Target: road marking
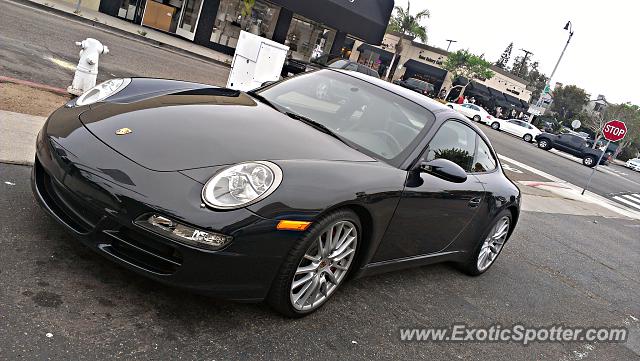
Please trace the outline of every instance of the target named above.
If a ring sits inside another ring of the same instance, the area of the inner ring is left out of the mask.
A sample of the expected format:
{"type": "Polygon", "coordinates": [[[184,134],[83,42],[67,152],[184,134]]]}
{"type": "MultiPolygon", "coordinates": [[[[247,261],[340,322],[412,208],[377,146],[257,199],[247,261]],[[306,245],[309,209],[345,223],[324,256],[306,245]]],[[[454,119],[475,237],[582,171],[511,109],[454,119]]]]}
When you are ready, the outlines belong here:
{"type": "Polygon", "coordinates": [[[503,164],[503,169],[516,173],[522,174],[524,173],[520,170],[511,166],[508,164],[503,164]]]}
{"type": "Polygon", "coordinates": [[[74,64],[64,60],[55,58],[53,57],[46,57],[44,58],[63,68],[76,71],[76,65],[74,65],[74,64]]]}
{"type": "Polygon", "coordinates": [[[562,190],[562,188],[556,187],[555,188],[569,193],[575,199],[590,203],[594,203],[629,218],[640,219],[640,213],[632,208],[624,206],[616,200],[604,197],[592,192],[588,191],[583,195],[581,195],[582,188],[545,172],[500,154],[498,154],[498,158],[502,161],[508,162],[520,168],[548,179],[554,182],[563,184],[570,188],[562,190]]]}
{"type": "Polygon", "coordinates": [[[636,201],[640,202],[640,194],[628,194],[623,196],[626,196],[624,197],[630,198],[635,201],[636,201]]]}
{"type": "Polygon", "coordinates": [[[621,202],[640,210],[640,203],[636,203],[625,198],[622,198],[626,196],[617,196],[611,197],[614,199],[619,202],[621,202]]]}

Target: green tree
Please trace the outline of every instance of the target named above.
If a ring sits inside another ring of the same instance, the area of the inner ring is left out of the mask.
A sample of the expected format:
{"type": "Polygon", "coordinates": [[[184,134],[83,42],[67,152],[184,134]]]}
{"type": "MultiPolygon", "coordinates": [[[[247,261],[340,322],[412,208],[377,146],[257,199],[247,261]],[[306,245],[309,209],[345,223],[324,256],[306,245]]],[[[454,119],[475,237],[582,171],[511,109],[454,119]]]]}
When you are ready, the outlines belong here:
{"type": "Polygon", "coordinates": [[[511,55],[513,48],[513,42],[511,42],[506,48],[498,60],[495,64],[498,68],[504,69],[506,70],[507,69],[507,65],[511,57],[511,55]]]}
{"type": "Polygon", "coordinates": [[[565,121],[572,121],[576,116],[582,112],[583,108],[588,102],[588,95],[583,89],[573,85],[568,85],[558,88],[556,88],[553,93],[553,101],[551,107],[551,111],[555,112],[560,120],[565,121]]]}
{"type": "Polygon", "coordinates": [[[445,100],[451,91],[452,90],[458,87],[462,88],[460,92],[461,97],[464,93],[466,87],[470,84],[471,80],[486,80],[492,78],[495,73],[490,70],[491,63],[478,56],[471,53],[467,50],[460,50],[449,54],[443,66],[447,71],[451,72],[453,80],[460,77],[466,78],[467,82],[465,85],[458,85],[451,88],[445,97],[445,100]]]}
{"type": "Polygon", "coordinates": [[[539,96],[544,89],[549,79],[546,75],[540,72],[538,68],[539,64],[537,61],[532,63],[530,69],[528,69],[527,74],[525,78],[529,83],[528,87],[532,90],[533,98],[539,96]]]}
{"type": "Polygon", "coordinates": [[[511,73],[524,79],[528,76],[529,68],[528,59],[525,59],[525,57],[520,55],[515,57],[514,62],[510,70],[511,73]]]}
{"type": "Polygon", "coordinates": [[[393,63],[389,73],[389,79],[394,74],[397,67],[398,61],[395,61],[399,56],[403,49],[404,36],[408,36],[412,40],[418,37],[422,42],[426,43],[427,39],[427,33],[426,26],[422,25],[422,21],[430,17],[430,12],[426,9],[422,10],[415,15],[411,15],[410,10],[410,3],[408,0],[406,9],[399,6],[395,6],[394,11],[387,28],[387,32],[396,32],[401,34],[400,38],[395,47],[394,64],[393,63]]]}

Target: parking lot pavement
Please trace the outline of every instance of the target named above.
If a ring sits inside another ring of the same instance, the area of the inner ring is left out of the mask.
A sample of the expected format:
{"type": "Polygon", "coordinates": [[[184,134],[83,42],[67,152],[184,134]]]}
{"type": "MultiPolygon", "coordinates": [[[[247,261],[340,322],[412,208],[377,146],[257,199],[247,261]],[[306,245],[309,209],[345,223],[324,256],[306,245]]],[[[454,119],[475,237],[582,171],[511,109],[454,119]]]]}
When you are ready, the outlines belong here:
{"type": "Polygon", "coordinates": [[[158,284],[119,267],[82,246],[35,205],[29,186],[30,167],[0,164],[0,278],[0,355],[7,359],[285,359],[388,359],[593,360],[629,360],[640,356],[640,265],[639,222],[625,219],[527,212],[522,213],[520,222],[499,260],[487,274],[473,278],[465,276],[449,265],[424,267],[350,281],[320,312],[298,320],[283,319],[263,304],[242,304],[210,299],[158,284]],[[631,339],[625,343],[535,343],[525,346],[509,343],[442,343],[400,342],[399,327],[445,327],[456,323],[477,326],[524,324],[530,326],[621,326],[630,329],[631,339]]]}

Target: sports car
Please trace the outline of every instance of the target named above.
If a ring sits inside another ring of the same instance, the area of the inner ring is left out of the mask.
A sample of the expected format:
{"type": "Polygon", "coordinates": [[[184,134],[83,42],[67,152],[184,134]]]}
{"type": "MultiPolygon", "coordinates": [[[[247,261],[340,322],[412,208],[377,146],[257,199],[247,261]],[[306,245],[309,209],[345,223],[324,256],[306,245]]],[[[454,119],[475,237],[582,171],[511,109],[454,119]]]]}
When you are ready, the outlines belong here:
{"type": "Polygon", "coordinates": [[[246,301],[266,301],[276,310],[290,317],[304,316],[320,308],[349,278],[444,261],[454,262],[469,275],[483,274],[495,261],[518,221],[521,200],[518,188],[505,176],[495,153],[483,132],[460,114],[424,96],[365,74],[331,68],[303,74],[247,92],[181,81],[145,78],[113,79],[99,85],[52,113],[38,135],[31,185],[36,199],[47,213],[89,247],[114,262],[157,281],[216,297],[246,301]]]}

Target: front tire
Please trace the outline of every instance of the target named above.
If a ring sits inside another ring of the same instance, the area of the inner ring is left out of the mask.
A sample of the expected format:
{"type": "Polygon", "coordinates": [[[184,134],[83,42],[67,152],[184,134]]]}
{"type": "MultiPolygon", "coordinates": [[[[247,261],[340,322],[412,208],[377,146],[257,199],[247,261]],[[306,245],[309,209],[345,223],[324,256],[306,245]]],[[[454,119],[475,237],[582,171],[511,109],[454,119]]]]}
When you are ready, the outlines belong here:
{"type": "Polygon", "coordinates": [[[461,270],[471,276],[477,276],[487,271],[498,257],[502,250],[512,227],[512,215],[509,210],[505,210],[498,214],[498,215],[479,241],[475,248],[463,262],[459,264],[461,270]]]}
{"type": "Polygon", "coordinates": [[[500,128],[500,124],[498,122],[494,122],[491,124],[491,128],[495,130],[499,130],[500,128]]]}
{"type": "Polygon", "coordinates": [[[352,210],[340,210],[324,216],[314,223],[302,238],[294,246],[284,261],[267,297],[268,304],[277,311],[286,316],[295,318],[307,315],[319,309],[335,292],[343,282],[353,266],[361,238],[361,224],[359,218],[352,210]]]}
{"type": "Polygon", "coordinates": [[[551,149],[551,145],[549,141],[546,139],[540,139],[538,142],[538,146],[540,149],[547,150],[551,149]]]}
{"type": "Polygon", "coordinates": [[[583,165],[590,167],[594,167],[596,165],[596,161],[595,157],[588,155],[583,158],[583,165]]]}
{"type": "Polygon", "coordinates": [[[482,118],[478,115],[474,115],[473,118],[474,121],[479,122],[481,119],[482,118]]]}

